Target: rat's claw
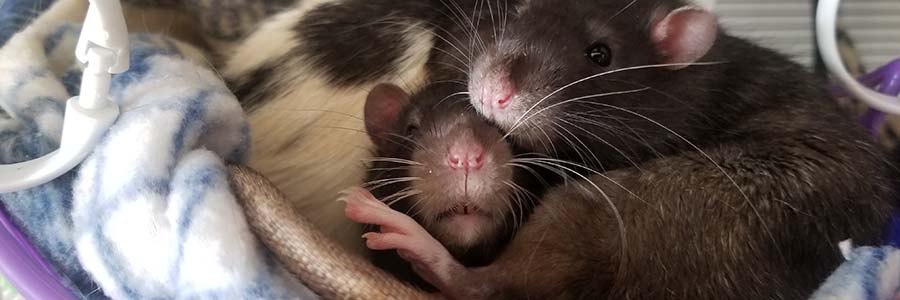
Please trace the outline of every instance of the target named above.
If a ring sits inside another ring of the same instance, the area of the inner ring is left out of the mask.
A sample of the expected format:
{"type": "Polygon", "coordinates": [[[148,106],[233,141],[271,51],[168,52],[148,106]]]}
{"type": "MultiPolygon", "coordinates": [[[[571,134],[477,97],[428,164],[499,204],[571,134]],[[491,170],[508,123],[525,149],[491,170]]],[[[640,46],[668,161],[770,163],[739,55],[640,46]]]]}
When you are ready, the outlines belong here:
{"type": "Polygon", "coordinates": [[[405,235],[397,233],[384,233],[370,232],[363,235],[366,240],[366,244],[368,248],[375,250],[408,249],[415,248],[414,240],[405,235]]]}
{"type": "Polygon", "coordinates": [[[367,195],[373,198],[374,198],[369,191],[364,188],[358,186],[354,187],[348,188],[339,192],[338,193],[339,197],[337,200],[339,201],[346,202],[348,197],[355,195],[357,196],[362,195],[364,196],[367,195]]]}
{"type": "Polygon", "coordinates": [[[345,215],[350,219],[356,222],[382,226],[382,232],[394,232],[406,234],[424,234],[430,236],[417,222],[407,215],[396,211],[376,199],[367,191],[363,189],[350,189],[344,199],[347,204],[345,208],[345,215]]]}

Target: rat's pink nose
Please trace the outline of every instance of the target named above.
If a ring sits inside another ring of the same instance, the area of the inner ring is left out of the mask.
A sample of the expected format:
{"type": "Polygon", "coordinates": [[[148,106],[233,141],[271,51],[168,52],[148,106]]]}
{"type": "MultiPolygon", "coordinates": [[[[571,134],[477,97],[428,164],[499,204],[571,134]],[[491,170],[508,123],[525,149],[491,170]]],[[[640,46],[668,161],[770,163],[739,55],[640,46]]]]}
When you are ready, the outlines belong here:
{"type": "Polygon", "coordinates": [[[513,85],[508,76],[499,74],[492,74],[485,77],[483,81],[484,85],[482,88],[481,99],[482,105],[497,109],[504,109],[508,107],[515,93],[513,85]]]}
{"type": "Polygon", "coordinates": [[[500,97],[494,102],[494,106],[498,108],[502,109],[507,107],[512,97],[512,93],[511,92],[507,94],[504,94],[506,95],[500,97]]]}
{"type": "Polygon", "coordinates": [[[480,145],[472,143],[455,143],[449,150],[447,162],[450,169],[469,171],[478,170],[483,166],[484,160],[484,150],[480,145]]]}

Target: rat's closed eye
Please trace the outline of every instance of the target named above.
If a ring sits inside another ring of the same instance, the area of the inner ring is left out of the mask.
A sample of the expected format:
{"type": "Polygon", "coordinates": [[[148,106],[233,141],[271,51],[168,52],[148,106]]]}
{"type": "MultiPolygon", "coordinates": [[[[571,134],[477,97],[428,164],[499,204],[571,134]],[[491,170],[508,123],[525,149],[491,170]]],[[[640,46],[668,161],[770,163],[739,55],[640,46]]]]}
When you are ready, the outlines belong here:
{"type": "Polygon", "coordinates": [[[410,137],[418,134],[419,130],[419,127],[417,123],[411,123],[409,124],[408,124],[405,130],[407,136],[410,137]]]}

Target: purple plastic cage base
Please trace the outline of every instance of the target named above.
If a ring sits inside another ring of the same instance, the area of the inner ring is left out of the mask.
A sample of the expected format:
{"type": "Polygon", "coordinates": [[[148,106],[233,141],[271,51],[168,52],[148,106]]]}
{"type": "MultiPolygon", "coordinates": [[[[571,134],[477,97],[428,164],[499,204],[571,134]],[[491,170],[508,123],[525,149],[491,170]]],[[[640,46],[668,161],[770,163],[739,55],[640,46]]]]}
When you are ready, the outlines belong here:
{"type": "MultiPolygon", "coordinates": [[[[896,59],[872,72],[861,76],[858,79],[860,83],[871,88],[877,89],[877,91],[886,95],[895,96],[900,95],[900,59],[896,59]]],[[[886,114],[873,108],[868,108],[866,112],[859,118],[859,122],[869,131],[873,138],[877,140],[879,133],[879,128],[885,119],[886,114]]],[[[838,96],[851,96],[842,87],[836,85],[831,88],[832,94],[838,96]]]]}
{"type": "Polygon", "coordinates": [[[19,230],[8,216],[4,207],[0,202],[0,271],[24,299],[57,299],[62,300],[77,299],[68,288],[63,285],[60,278],[50,265],[30,243],[23,233],[19,230]]]}
{"type": "MultiPolygon", "coordinates": [[[[60,278],[49,264],[32,245],[6,214],[5,208],[0,203],[0,271],[25,299],[55,299],[62,300],[77,299],[68,288],[63,285],[60,278]]],[[[877,88],[879,92],[889,95],[900,95],[900,58],[872,72],[858,78],[861,83],[872,88],[877,88]]],[[[885,119],[885,113],[874,109],[870,108],[859,118],[859,122],[866,127],[876,140],[878,136],[878,129],[885,119]]],[[[832,95],[843,96],[849,95],[838,85],[831,88],[832,95]]]]}

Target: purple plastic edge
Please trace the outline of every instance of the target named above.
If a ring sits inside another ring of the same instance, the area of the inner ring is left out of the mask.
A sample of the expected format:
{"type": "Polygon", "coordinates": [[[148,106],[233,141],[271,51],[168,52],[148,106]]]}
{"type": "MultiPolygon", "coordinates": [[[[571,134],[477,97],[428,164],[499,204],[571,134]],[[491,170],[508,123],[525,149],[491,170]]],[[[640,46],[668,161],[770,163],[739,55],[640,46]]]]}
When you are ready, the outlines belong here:
{"type": "Polygon", "coordinates": [[[881,81],[882,83],[881,88],[878,90],[881,92],[890,95],[896,95],[900,94],[900,59],[897,59],[881,68],[881,73],[883,77],[881,81]]]}
{"type": "MultiPolygon", "coordinates": [[[[900,94],[900,59],[896,59],[871,72],[863,75],[856,79],[862,83],[862,84],[873,88],[877,86],[880,93],[893,96],[900,94]]],[[[873,108],[868,108],[866,111],[858,120],[869,132],[873,139],[877,140],[879,135],[878,130],[881,124],[886,119],[886,114],[873,108]]],[[[838,84],[834,84],[829,90],[832,95],[837,96],[850,96],[844,88],[838,84]]]]}
{"type": "Polygon", "coordinates": [[[60,278],[43,257],[29,242],[23,233],[16,227],[7,214],[2,204],[0,204],[0,241],[0,271],[24,299],[57,299],[62,300],[77,299],[69,289],[62,284],[60,278]]]}

